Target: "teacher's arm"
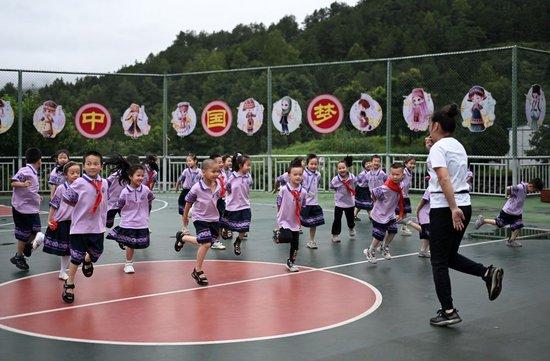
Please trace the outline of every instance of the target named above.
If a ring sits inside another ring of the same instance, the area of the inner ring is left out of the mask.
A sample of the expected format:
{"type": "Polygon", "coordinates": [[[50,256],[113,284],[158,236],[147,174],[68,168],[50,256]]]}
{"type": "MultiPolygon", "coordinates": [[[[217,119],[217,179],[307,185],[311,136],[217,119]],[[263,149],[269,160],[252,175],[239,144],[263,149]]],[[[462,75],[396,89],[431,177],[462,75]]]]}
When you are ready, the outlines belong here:
{"type": "Polygon", "coordinates": [[[454,190],[452,185],[449,173],[447,168],[443,167],[435,168],[434,169],[438,177],[438,181],[442,189],[442,191],[448,203],[451,210],[452,216],[453,226],[457,231],[463,230],[465,226],[464,223],[465,218],[463,213],[461,209],[457,206],[455,198],[454,190]]]}

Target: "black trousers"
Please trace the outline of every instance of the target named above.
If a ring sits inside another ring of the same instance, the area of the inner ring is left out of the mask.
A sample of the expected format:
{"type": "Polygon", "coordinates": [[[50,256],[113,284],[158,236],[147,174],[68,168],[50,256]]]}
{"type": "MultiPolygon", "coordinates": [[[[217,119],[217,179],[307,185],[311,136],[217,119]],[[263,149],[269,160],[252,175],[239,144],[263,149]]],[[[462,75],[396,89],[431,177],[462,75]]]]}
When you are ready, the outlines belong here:
{"type": "Polygon", "coordinates": [[[339,235],[341,232],[342,223],[341,222],[342,215],[345,214],[346,219],[348,228],[352,229],[355,228],[354,211],[355,207],[343,208],[336,206],[335,208],[334,219],[332,227],[331,235],[339,235]]]}
{"type": "MultiPolygon", "coordinates": [[[[453,309],[453,302],[451,294],[451,284],[449,274],[449,268],[471,275],[482,277],[486,271],[486,267],[463,256],[458,253],[459,247],[464,234],[466,226],[462,231],[455,230],[453,226],[451,210],[448,208],[432,208],[430,211],[430,240],[431,262],[433,275],[437,296],[441,304],[443,310],[453,309]]],[[[464,206],[459,208],[463,211],[465,217],[464,224],[467,226],[470,221],[472,211],[471,206],[464,206]]]]}

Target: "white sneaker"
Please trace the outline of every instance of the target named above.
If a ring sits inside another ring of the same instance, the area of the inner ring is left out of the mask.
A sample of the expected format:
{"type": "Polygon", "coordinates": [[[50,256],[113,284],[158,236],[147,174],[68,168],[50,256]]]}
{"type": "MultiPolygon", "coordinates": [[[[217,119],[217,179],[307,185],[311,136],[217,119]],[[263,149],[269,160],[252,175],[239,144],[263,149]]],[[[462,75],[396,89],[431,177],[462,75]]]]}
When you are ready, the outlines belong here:
{"type": "Polygon", "coordinates": [[[363,252],[366,257],[368,262],[374,264],[378,263],[377,262],[376,255],[375,257],[375,252],[370,250],[370,248],[366,248],[368,249],[364,249],[363,252]]]}
{"type": "Polygon", "coordinates": [[[483,215],[479,215],[476,220],[475,223],[475,228],[476,230],[483,226],[485,220],[483,215]]]}
{"type": "Polygon", "coordinates": [[[32,243],[32,247],[34,251],[42,245],[45,238],[45,235],[41,232],[37,232],[35,237],[32,243]]]}
{"type": "Polygon", "coordinates": [[[129,274],[133,274],[135,271],[133,266],[133,262],[126,262],[124,268],[124,273],[129,274]]]}
{"type": "Polygon", "coordinates": [[[307,242],[306,246],[311,249],[318,249],[318,246],[315,240],[311,240],[307,242]]]}
{"type": "Polygon", "coordinates": [[[226,247],[222,242],[218,241],[216,242],[215,242],[211,245],[211,249],[225,250],[226,248],[226,247]]]}
{"type": "Polygon", "coordinates": [[[431,255],[429,250],[423,251],[425,250],[419,250],[418,255],[418,257],[423,258],[430,258],[431,256],[431,255]]]}
{"type": "Polygon", "coordinates": [[[65,271],[61,271],[59,274],[58,278],[61,280],[65,281],[66,280],[69,278],[67,273],[65,271]]]}
{"type": "Polygon", "coordinates": [[[412,232],[405,226],[401,228],[401,232],[403,236],[411,236],[412,234],[412,232]]]}
{"type": "Polygon", "coordinates": [[[514,247],[522,247],[522,244],[519,242],[514,240],[512,241],[507,241],[506,244],[507,246],[514,247]]]}
{"type": "Polygon", "coordinates": [[[387,260],[390,260],[392,257],[388,246],[384,246],[382,249],[382,253],[383,257],[387,260]]]}
{"type": "Polygon", "coordinates": [[[349,235],[350,237],[354,237],[356,236],[356,232],[354,228],[350,228],[349,231],[349,235]]]}
{"type": "Polygon", "coordinates": [[[287,269],[291,272],[299,272],[299,268],[289,259],[287,259],[286,265],[287,269]]]}
{"type": "Polygon", "coordinates": [[[341,241],[339,237],[339,235],[332,235],[332,242],[335,243],[340,243],[341,241]]]}

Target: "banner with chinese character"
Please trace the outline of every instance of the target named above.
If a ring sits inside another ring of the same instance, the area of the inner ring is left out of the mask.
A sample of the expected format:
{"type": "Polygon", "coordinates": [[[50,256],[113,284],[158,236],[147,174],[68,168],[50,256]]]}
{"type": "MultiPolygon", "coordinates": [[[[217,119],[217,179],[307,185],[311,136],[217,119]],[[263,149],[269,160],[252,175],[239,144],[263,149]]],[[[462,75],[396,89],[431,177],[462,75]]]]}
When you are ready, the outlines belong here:
{"type": "Polygon", "coordinates": [[[434,111],[434,104],[430,93],[425,92],[423,88],[414,88],[409,95],[405,97],[403,104],[403,115],[410,130],[416,131],[425,131],[427,130],[430,118],[434,111]]]}
{"type": "Polygon", "coordinates": [[[0,99],[0,134],[1,134],[9,130],[13,124],[14,120],[14,113],[12,108],[10,102],[6,100],[0,99]]]}
{"type": "Polygon", "coordinates": [[[283,135],[288,135],[297,129],[298,129],[302,121],[302,113],[301,108],[298,102],[288,96],[285,96],[273,104],[272,117],[272,121],[276,129],[283,135]]]}
{"type": "Polygon", "coordinates": [[[309,104],[307,112],[307,116],[308,124],[316,131],[320,133],[330,133],[336,130],[340,125],[343,119],[344,114],[342,105],[337,98],[329,94],[323,94],[314,98],[309,104]]]}
{"type": "Polygon", "coordinates": [[[218,100],[209,103],[203,110],[201,117],[201,121],[203,128],[207,134],[216,137],[222,136],[229,131],[232,123],[232,115],[231,110],[225,102],[218,100]]]}
{"type": "Polygon", "coordinates": [[[171,122],[174,129],[179,137],[184,137],[190,135],[194,130],[196,126],[196,115],[195,111],[192,107],[189,102],[184,101],[178,103],[176,109],[172,113],[172,118],[171,122]]]}
{"type": "Polygon", "coordinates": [[[143,135],[148,135],[151,128],[148,122],[148,118],[145,112],[144,106],[132,103],[128,109],[124,113],[121,119],[122,125],[124,130],[124,134],[134,139],[135,139],[143,135]]]}
{"type": "Polygon", "coordinates": [[[468,92],[463,99],[461,105],[461,113],[463,120],[462,126],[469,128],[471,132],[482,132],[487,128],[493,125],[495,118],[495,110],[496,100],[492,97],[491,93],[486,90],[481,86],[475,85],[468,92]]]}
{"type": "Polygon", "coordinates": [[[363,133],[370,132],[380,125],[383,114],[381,107],[377,101],[373,99],[368,93],[362,93],[360,99],[353,104],[350,110],[350,120],[354,127],[363,133]]]}
{"type": "Polygon", "coordinates": [[[537,84],[533,84],[526,95],[525,112],[528,125],[533,129],[535,129],[542,125],[545,116],[546,106],[546,102],[544,92],[541,85],[537,84]]]}
{"type": "Polygon", "coordinates": [[[263,115],[264,107],[258,102],[254,98],[249,98],[242,102],[241,102],[238,108],[237,121],[237,127],[244,132],[249,136],[251,136],[258,131],[261,127],[263,123],[263,115]]]}
{"type": "Polygon", "coordinates": [[[46,138],[53,138],[64,128],[66,120],[65,119],[65,115],[63,111],[62,106],[51,100],[47,100],[35,110],[33,117],[33,123],[37,131],[42,134],[46,138]]]}
{"type": "Polygon", "coordinates": [[[75,125],[77,130],[85,137],[95,139],[103,137],[109,130],[111,126],[111,117],[109,112],[103,105],[95,103],[89,103],[80,107],[75,116],[75,125]]]}

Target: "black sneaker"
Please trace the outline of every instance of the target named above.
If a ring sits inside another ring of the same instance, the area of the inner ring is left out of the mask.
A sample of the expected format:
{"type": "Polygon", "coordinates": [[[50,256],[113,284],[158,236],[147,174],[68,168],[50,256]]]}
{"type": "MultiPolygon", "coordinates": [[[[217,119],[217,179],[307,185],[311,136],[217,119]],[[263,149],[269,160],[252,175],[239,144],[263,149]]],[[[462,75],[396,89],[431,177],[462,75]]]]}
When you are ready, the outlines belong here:
{"type": "Polygon", "coordinates": [[[488,272],[487,276],[483,278],[486,284],[489,300],[493,301],[498,297],[502,289],[503,269],[498,267],[491,265],[488,272]]]}
{"type": "Polygon", "coordinates": [[[29,270],[29,265],[28,265],[24,256],[16,255],[10,259],[11,263],[15,265],[18,268],[22,270],[29,270]]]}
{"type": "Polygon", "coordinates": [[[430,324],[434,326],[438,326],[442,327],[452,325],[458,323],[462,321],[459,315],[458,314],[458,310],[454,309],[452,313],[449,314],[444,311],[440,308],[437,312],[436,316],[430,319],[430,324]]]}
{"type": "Polygon", "coordinates": [[[32,253],[32,246],[31,242],[26,242],[24,246],[23,255],[26,257],[31,257],[32,253]]]}

